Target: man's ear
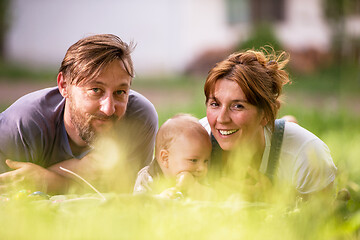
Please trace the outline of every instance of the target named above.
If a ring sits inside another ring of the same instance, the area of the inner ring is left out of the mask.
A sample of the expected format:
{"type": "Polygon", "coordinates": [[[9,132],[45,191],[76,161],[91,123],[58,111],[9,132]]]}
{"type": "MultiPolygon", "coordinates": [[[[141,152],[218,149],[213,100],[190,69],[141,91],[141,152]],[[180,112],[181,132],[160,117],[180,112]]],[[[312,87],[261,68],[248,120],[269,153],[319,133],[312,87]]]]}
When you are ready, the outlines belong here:
{"type": "Polygon", "coordinates": [[[60,71],[57,77],[57,82],[59,91],[61,95],[65,98],[67,98],[69,96],[68,89],[68,84],[64,77],[63,73],[61,72],[60,71]]]}
{"type": "Polygon", "coordinates": [[[167,150],[163,149],[161,150],[160,151],[159,156],[159,160],[162,166],[166,168],[170,167],[169,166],[168,156],[169,154],[167,150]]]}

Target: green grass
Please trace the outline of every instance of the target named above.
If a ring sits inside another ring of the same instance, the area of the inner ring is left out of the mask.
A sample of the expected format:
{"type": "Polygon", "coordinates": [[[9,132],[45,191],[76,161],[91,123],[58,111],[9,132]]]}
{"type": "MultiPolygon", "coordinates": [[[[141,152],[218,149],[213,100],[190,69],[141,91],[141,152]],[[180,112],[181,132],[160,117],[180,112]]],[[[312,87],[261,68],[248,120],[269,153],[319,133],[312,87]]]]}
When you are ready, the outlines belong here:
{"type": "MultiPolygon", "coordinates": [[[[123,194],[108,194],[106,203],[99,200],[76,200],[75,196],[66,198],[62,201],[44,200],[33,201],[27,200],[12,200],[0,203],[1,214],[0,221],[2,228],[0,235],[1,239],[215,239],[222,239],[225,235],[227,239],[349,239],[357,239],[360,222],[360,212],[353,210],[350,215],[344,202],[328,203],[324,201],[314,201],[306,203],[298,207],[290,207],[283,204],[264,205],[260,204],[247,204],[241,201],[229,200],[218,202],[203,202],[187,200],[173,200],[159,199],[147,196],[134,196],[123,194]]],[[[87,195],[81,197],[94,197],[94,195],[87,195]]]]}
{"type": "Polygon", "coordinates": [[[0,81],[4,81],[19,82],[26,80],[30,80],[34,82],[44,82],[55,81],[57,74],[57,70],[55,69],[50,69],[32,68],[23,66],[15,63],[11,63],[1,60],[0,61],[0,81]]]}
{"type": "Polygon", "coordinates": [[[139,88],[156,89],[192,89],[192,88],[201,86],[201,89],[205,80],[205,78],[192,76],[180,75],[161,75],[157,76],[148,77],[144,76],[136,76],[133,80],[132,85],[134,88],[141,87],[139,88]]]}
{"type": "Polygon", "coordinates": [[[348,63],[339,63],[324,67],[319,69],[312,73],[304,74],[294,73],[290,74],[291,79],[294,83],[285,88],[291,91],[304,91],[316,94],[322,93],[335,94],[339,95],[344,94],[358,94],[360,91],[360,70],[359,63],[355,62],[348,63]]]}
{"type": "MultiPolygon", "coordinates": [[[[57,196],[49,200],[16,199],[12,197],[0,199],[0,239],[223,239],[360,239],[360,166],[359,162],[360,150],[360,114],[347,110],[341,106],[336,110],[319,109],[316,104],[305,104],[302,98],[295,104],[284,104],[279,115],[291,114],[297,117],[301,125],[317,135],[329,146],[334,161],[338,169],[336,184],[336,190],[346,187],[352,195],[349,202],[316,200],[297,206],[289,203],[284,191],[274,193],[273,199],[279,200],[267,205],[247,204],[235,197],[213,202],[195,201],[187,199],[179,200],[167,200],[144,196],[134,196],[127,194],[105,194],[108,200],[104,202],[97,200],[84,200],[68,201],[77,197],[96,197],[95,194],[76,196],[57,196]],[[56,202],[56,198],[61,200],[56,202]]],[[[293,84],[286,88],[286,94],[290,97],[292,92],[302,92],[328,95],[332,94],[336,97],[354,96],[360,92],[357,86],[358,69],[350,65],[348,70],[324,69],[311,76],[296,76],[293,84]]],[[[204,79],[189,79],[185,77],[161,77],[156,80],[141,78],[134,79],[134,88],[144,88],[163,89],[165,93],[167,89],[181,89],[194,93],[196,101],[190,105],[179,105],[159,110],[159,120],[160,124],[178,112],[189,112],[200,118],[206,116],[201,87],[204,79]]]]}
{"type": "MultiPolygon", "coordinates": [[[[318,136],[329,146],[334,161],[338,169],[338,173],[335,186],[336,190],[347,188],[351,194],[351,199],[347,202],[335,202],[330,204],[320,201],[316,201],[303,205],[299,209],[289,210],[286,205],[274,206],[267,208],[237,209],[236,202],[229,202],[234,206],[227,209],[222,208],[215,204],[200,213],[197,208],[205,208],[203,203],[195,203],[190,206],[183,203],[178,203],[177,210],[170,208],[153,209],[149,212],[160,210],[162,214],[156,214],[156,219],[161,218],[171,225],[170,229],[180,226],[185,228],[187,233],[194,239],[206,239],[211,238],[215,239],[220,236],[226,236],[232,239],[353,239],[359,239],[360,215],[360,165],[358,161],[360,154],[360,114],[345,108],[344,98],[356,96],[360,93],[359,81],[359,71],[356,65],[345,66],[345,67],[322,69],[311,75],[298,75],[294,77],[293,84],[285,88],[285,94],[290,98],[292,93],[301,92],[305,93],[309,96],[314,95],[314,104],[306,103],[300,98],[297,103],[288,104],[285,102],[280,112],[280,116],[287,114],[291,114],[297,117],[301,125],[318,136]],[[331,96],[338,100],[340,105],[336,108],[319,108],[315,100],[323,97],[331,96]],[[171,220],[167,219],[168,210],[175,217],[171,220]],[[201,225],[202,230],[194,229],[197,224],[201,225]],[[222,221],[216,222],[219,217],[222,221]],[[183,204],[187,205],[185,210],[183,204]],[[196,216],[190,213],[195,212],[196,216]]],[[[165,109],[159,113],[160,123],[179,111],[189,112],[198,117],[205,116],[205,108],[199,97],[199,102],[187,108],[177,108],[165,109]]],[[[163,232],[166,236],[177,239],[187,236],[181,231],[173,234],[167,227],[159,226],[157,230],[163,232]]],[[[157,234],[152,237],[157,238],[157,234]]]]}
{"type": "Polygon", "coordinates": [[[157,109],[159,117],[159,123],[160,125],[168,119],[178,113],[188,113],[192,114],[196,117],[201,118],[206,115],[205,108],[205,98],[203,92],[203,86],[205,78],[186,76],[162,76],[147,78],[149,77],[136,77],[133,81],[132,86],[135,90],[139,92],[148,91],[155,91],[160,94],[164,97],[164,101],[166,102],[166,95],[170,99],[174,97],[172,94],[174,92],[183,92],[183,96],[178,96],[176,100],[177,102],[171,106],[165,107],[159,106],[157,109]],[[194,99],[190,104],[185,104],[189,95],[194,99]]]}

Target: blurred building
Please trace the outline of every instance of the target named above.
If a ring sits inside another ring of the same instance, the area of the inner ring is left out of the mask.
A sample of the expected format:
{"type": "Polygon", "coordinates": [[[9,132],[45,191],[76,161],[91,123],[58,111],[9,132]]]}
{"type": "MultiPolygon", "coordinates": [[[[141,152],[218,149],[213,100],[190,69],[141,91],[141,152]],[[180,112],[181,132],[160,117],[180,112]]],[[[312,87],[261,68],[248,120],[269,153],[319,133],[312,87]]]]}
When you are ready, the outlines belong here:
{"type": "MultiPolygon", "coordinates": [[[[58,67],[68,47],[79,39],[90,34],[101,33],[112,33],[117,35],[127,42],[133,40],[137,45],[133,55],[137,75],[154,75],[184,72],[192,62],[209,51],[219,55],[227,53],[239,42],[247,39],[253,23],[259,21],[267,21],[274,24],[276,33],[283,46],[295,52],[310,51],[326,52],[330,48],[332,34],[331,29],[324,16],[323,0],[180,0],[134,0],[130,1],[122,0],[50,0],[12,0],[10,10],[11,23],[6,39],[6,55],[8,59],[33,66],[43,66],[58,67]]],[[[360,36],[359,16],[352,18],[349,28],[355,35],[360,36]]]]}

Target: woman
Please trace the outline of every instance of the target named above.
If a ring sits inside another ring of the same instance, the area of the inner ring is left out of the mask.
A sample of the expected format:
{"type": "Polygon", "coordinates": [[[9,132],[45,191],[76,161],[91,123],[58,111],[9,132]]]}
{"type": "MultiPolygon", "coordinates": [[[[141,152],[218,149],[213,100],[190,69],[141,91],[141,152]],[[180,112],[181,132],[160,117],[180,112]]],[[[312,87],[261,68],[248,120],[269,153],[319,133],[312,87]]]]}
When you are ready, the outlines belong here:
{"type": "Polygon", "coordinates": [[[289,122],[281,122],[275,126],[275,121],[280,105],[279,97],[283,86],[290,81],[287,72],[283,70],[288,61],[287,55],[283,52],[278,56],[274,53],[268,56],[262,52],[250,50],[242,53],[234,53],[211,69],[206,80],[204,88],[206,97],[207,117],[201,120],[202,125],[210,132],[214,143],[214,151],[211,167],[222,170],[223,175],[225,170],[234,172],[234,176],[244,174],[241,169],[247,169],[246,164],[253,170],[255,169],[269,177],[272,182],[281,182],[295,187],[298,193],[304,196],[331,188],[335,178],[336,168],[332,160],[328,147],[316,136],[295,123],[289,122]],[[229,155],[230,150],[237,150],[235,155],[229,155]],[[216,152],[216,148],[220,149],[221,156],[216,152]],[[280,129],[273,135],[275,127],[280,129]],[[276,136],[272,140],[272,135],[276,136]]]}

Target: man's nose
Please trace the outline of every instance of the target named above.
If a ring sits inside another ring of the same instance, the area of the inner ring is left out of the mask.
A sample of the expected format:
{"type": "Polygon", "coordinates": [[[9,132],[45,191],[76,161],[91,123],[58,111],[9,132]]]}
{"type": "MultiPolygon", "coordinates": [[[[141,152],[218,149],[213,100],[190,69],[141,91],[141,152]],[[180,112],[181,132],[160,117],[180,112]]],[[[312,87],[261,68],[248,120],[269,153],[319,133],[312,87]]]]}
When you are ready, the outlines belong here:
{"type": "Polygon", "coordinates": [[[109,95],[110,96],[103,96],[105,97],[101,99],[100,106],[100,111],[106,115],[108,116],[112,116],[115,112],[115,105],[113,97],[109,95]]]}

